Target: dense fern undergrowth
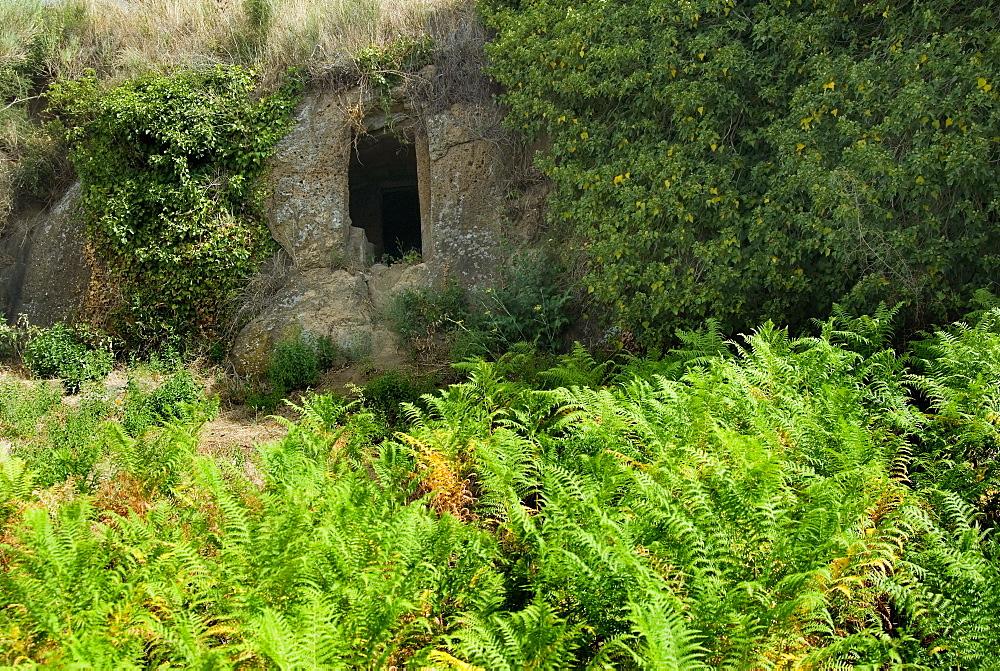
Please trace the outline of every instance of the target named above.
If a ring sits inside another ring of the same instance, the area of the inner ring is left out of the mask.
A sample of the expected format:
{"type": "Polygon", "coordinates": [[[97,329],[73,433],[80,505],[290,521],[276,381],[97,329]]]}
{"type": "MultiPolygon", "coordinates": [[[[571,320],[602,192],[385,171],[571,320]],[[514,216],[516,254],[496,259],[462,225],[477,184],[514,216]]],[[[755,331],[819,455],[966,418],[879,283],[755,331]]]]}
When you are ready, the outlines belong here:
{"type": "Polygon", "coordinates": [[[598,361],[581,348],[546,365],[530,348],[516,348],[496,362],[470,361],[459,365],[466,378],[406,408],[403,431],[389,433],[382,418],[332,394],[306,395],[286,437],[249,453],[198,450],[198,429],[217,407],[181,368],[161,373],[167,382],[151,387],[136,377],[118,394],[99,385],[71,398],[48,382],[0,381],[0,566],[0,663],[107,668],[138,666],[432,668],[920,668],[988,665],[1000,641],[1000,566],[992,533],[998,519],[996,458],[1000,404],[1000,309],[929,334],[902,354],[888,348],[892,310],[868,317],[837,316],[818,326],[814,337],[793,338],[769,324],[732,343],[715,330],[683,334],[684,347],[659,357],[598,361]]]}

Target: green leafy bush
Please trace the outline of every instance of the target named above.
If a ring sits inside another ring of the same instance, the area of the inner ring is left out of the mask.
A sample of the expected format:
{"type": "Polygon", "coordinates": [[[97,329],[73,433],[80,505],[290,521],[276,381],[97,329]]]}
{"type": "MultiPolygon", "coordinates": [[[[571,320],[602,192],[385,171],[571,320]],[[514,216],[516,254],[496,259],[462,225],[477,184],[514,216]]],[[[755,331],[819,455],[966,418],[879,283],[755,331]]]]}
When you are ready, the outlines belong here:
{"type": "Polygon", "coordinates": [[[69,480],[80,492],[92,492],[98,484],[101,476],[100,463],[105,456],[106,446],[103,433],[103,424],[112,411],[112,405],[100,394],[90,395],[85,393],[79,405],[59,408],[57,412],[50,412],[43,419],[44,430],[32,440],[19,445],[15,452],[20,456],[24,457],[36,475],[36,481],[41,488],[46,488],[69,480]]]}
{"type": "Polygon", "coordinates": [[[278,342],[270,356],[265,376],[273,390],[281,395],[296,389],[302,389],[315,385],[321,372],[319,352],[311,339],[299,332],[278,342]]]}
{"type": "Polygon", "coordinates": [[[87,348],[77,339],[73,330],[62,323],[58,323],[53,326],[40,332],[27,343],[23,356],[25,365],[36,375],[42,377],[61,377],[64,370],[68,370],[72,366],[78,366],[87,348]]]}
{"type": "Polygon", "coordinates": [[[23,360],[28,369],[36,376],[60,378],[68,391],[74,393],[80,390],[82,384],[87,381],[104,379],[112,368],[114,359],[110,350],[104,347],[92,349],[82,342],[77,332],[64,324],[58,323],[49,328],[40,330],[28,340],[23,352],[23,360]]]}
{"type": "Polygon", "coordinates": [[[93,74],[76,81],[56,82],[48,91],[51,108],[67,124],[72,160],[84,187],[81,199],[88,238],[121,285],[125,298],[117,319],[120,332],[140,342],[159,341],[169,329],[185,337],[216,337],[227,301],[273,245],[261,215],[258,179],[274,146],[288,128],[298,89],[293,82],[273,95],[254,98],[254,73],[241,68],[217,66],[134,80],[104,92],[93,74]]]}
{"type": "Polygon", "coordinates": [[[563,285],[563,271],[556,261],[542,253],[525,251],[510,258],[499,273],[494,285],[476,293],[470,300],[463,289],[452,281],[442,287],[419,290],[407,289],[395,295],[386,314],[392,328],[416,353],[425,355],[436,348],[447,347],[454,362],[473,357],[497,358],[517,343],[526,342],[550,353],[563,348],[563,336],[570,323],[569,314],[571,294],[563,285]]]}
{"type": "Polygon", "coordinates": [[[994,281],[1000,268],[1000,187],[994,171],[1000,124],[1000,29],[992,2],[934,0],[918,3],[864,2],[790,3],[785,0],[711,0],[685,3],[648,1],[629,3],[489,0],[482,3],[486,20],[498,35],[488,46],[492,75],[506,87],[507,123],[530,139],[545,137],[549,148],[535,163],[556,183],[548,214],[557,232],[574,232],[566,253],[587,261],[582,286],[647,345],[667,345],[677,327],[690,328],[713,316],[731,333],[768,318],[798,329],[837,301],[860,313],[879,303],[907,302],[901,319],[922,325],[961,315],[973,290],[994,281]]]}
{"type": "Polygon", "coordinates": [[[257,411],[270,411],[277,407],[292,391],[303,390],[316,385],[322,372],[330,369],[342,360],[343,354],[329,336],[315,336],[297,329],[278,342],[271,353],[261,379],[249,381],[236,395],[257,411]]]}
{"type": "Polygon", "coordinates": [[[180,361],[176,361],[171,371],[161,380],[155,382],[141,381],[135,377],[130,377],[126,386],[121,413],[121,424],[131,437],[141,437],[150,426],[185,420],[191,423],[199,418],[203,421],[213,417],[217,408],[214,401],[206,398],[204,387],[180,361]]]}
{"type": "Polygon", "coordinates": [[[338,346],[334,343],[332,338],[328,336],[320,336],[318,337],[310,337],[309,340],[316,354],[317,362],[317,366],[320,371],[325,371],[334,367],[342,358],[343,354],[338,346]]]}
{"type": "Polygon", "coordinates": [[[503,268],[496,284],[477,295],[480,305],[470,324],[470,335],[482,337],[482,348],[496,357],[518,342],[531,343],[543,351],[556,352],[564,349],[563,335],[570,322],[568,310],[572,295],[565,287],[563,271],[554,259],[542,253],[524,252],[513,257],[503,268]]]}
{"type": "Polygon", "coordinates": [[[393,295],[386,315],[392,330],[405,341],[418,349],[426,348],[430,341],[453,330],[457,324],[468,318],[469,310],[466,302],[464,289],[456,282],[451,281],[442,286],[423,289],[406,289],[393,295]]]}
{"type": "Polygon", "coordinates": [[[390,370],[371,379],[363,386],[363,393],[364,405],[387,423],[391,429],[402,425],[403,413],[401,407],[403,403],[416,403],[423,393],[433,390],[433,385],[426,380],[422,380],[395,370],[390,370]]]}

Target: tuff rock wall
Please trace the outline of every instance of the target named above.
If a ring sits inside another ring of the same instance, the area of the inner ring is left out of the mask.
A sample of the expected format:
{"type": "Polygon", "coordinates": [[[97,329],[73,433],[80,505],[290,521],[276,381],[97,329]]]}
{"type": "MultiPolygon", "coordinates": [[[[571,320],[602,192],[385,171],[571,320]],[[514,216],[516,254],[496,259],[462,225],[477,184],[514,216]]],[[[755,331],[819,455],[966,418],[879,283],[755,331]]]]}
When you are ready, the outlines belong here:
{"type": "MultiPolygon", "coordinates": [[[[521,160],[499,130],[502,112],[489,103],[458,103],[433,110],[408,100],[402,89],[394,91],[388,112],[377,97],[360,89],[326,90],[318,87],[307,92],[296,113],[296,123],[277,148],[269,166],[265,209],[270,231],[282,250],[250,283],[241,311],[244,324],[236,336],[230,360],[239,373],[259,372],[276,342],[295,330],[328,337],[345,350],[370,358],[378,366],[394,366],[402,356],[381,317],[393,293],[453,278],[468,287],[487,283],[496,272],[501,241],[511,233],[524,235],[524,223],[512,227],[507,219],[511,169],[521,160]],[[349,166],[358,138],[390,134],[415,148],[422,248],[419,262],[380,264],[363,229],[351,222],[349,166]]],[[[32,323],[44,325],[81,316],[91,274],[84,255],[84,240],[74,209],[80,189],[76,185],[52,208],[24,215],[12,223],[0,245],[0,297],[8,320],[24,313],[32,323]]],[[[433,65],[418,75],[433,82],[433,65]]]]}

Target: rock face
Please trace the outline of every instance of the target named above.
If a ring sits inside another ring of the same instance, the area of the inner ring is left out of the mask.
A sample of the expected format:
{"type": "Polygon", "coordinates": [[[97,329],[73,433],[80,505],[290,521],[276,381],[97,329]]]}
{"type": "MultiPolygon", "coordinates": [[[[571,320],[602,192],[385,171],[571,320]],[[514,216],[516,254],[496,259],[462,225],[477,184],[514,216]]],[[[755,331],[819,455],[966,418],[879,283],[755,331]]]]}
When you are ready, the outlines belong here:
{"type": "Polygon", "coordinates": [[[344,269],[332,270],[326,268],[291,271],[285,285],[272,298],[263,312],[241,331],[234,345],[230,360],[239,374],[250,374],[262,371],[276,342],[299,331],[317,336],[330,337],[338,349],[354,359],[370,359],[375,366],[386,369],[396,367],[405,361],[392,333],[382,324],[381,316],[388,297],[393,290],[424,287],[430,282],[426,263],[408,267],[375,265],[367,272],[352,272],[344,269]]]}
{"type": "Polygon", "coordinates": [[[296,115],[296,123],[279,145],[270,162],[271,191],[265,208],[272,233],[299,268],[367,267],[380,252],[367,247],[376,223],[351,221],[351,191],[357,191],[350,175],[352,153],[366,164],[382,162],[387,176],[385,184],[374,185],[383,194],[412,187],[419,194],[420,255],[437,270],[473,282],[492,277],[496,256],[497,230],[504,194],[501,186],[510,152],[493,138],[501,116],[496,108],[483,105],[454,105],[446,111],[424,117],[401,101],[387,115],[377,108],[377,100],[359,100],[357,90],[342,92],[315,91],[307,94],[296,115]],[[401,183],[398,174],[390,174],[394,157],[379,155],[379,144],[401,156],[400,141],[413,147],[415,183],[401,183]],[[359,106],[371,112],[358,123],[359,106]],[[369,140],[367,157],[361,150],[362,141],[369,140]]]}
{"type": "Polygon", "coordinates": [[[485,105],[454,105],[444,111],[426,115],[398,97],[387,115],[374,99],[366,99],[355,90],[344,92],[310,91],[297,111],[295,126],[280,143],[270,163],[271,191],[265,206],[270,230],[294,264],[283,286],[238,336],[230,360],[239,373],[260,372],[276,342],[297,330],[317,336],[329,336],[342,348],[386,368],[401,362],[397,345],[381,319],[393,295],[406,288],[422,288],[451,277],[468,286],[487,282],[496,272],[501,215],[505,198],[504,175],[510,162],[509,150],[494,138],[501,116],[496,108],[485,105]],[[404,252],[403,246],[421,263],[391,264],[391,256],[404,252]]]}
{"type": "Polygon", "coordinates": [[[266,205],[266,214],[273,237],[291,257],[295,266],[301,270],[330,268],[338,254],[344,254],[349,232],[348,200],[349,196],[347,175],[351,144],[350,128],[340,96],[307,95],[297,112],[293,129],[282,141],[270,163],[271,192],[266,205]]]}
{"type": "Polygon", "coordinates": [[[26,315],[31,323],[42,326],[49,326],[58,321],[71,319],[82,304],[88,286],[90,271],[84,257],[85,240],[81,224],[74,211],[80,195],[80,185],[76,184],[52,207],[15,220],[7,227],[10,232],[0,245],[3,264],[0,268],[3,313],[12,319],[21,314],[26,315]]]}
{"type": "MultiPolygon", "coordinates": [[[[385,368],[399,363],[401,357],[382,317],[394,294],[407,288],[421,288],[453,278],[468,287],[488,283],[496,273],[501,227],[508,192],[506,175],[515,163],[510,144],[499,141],[500,109],[485,103],[438,104],[431,112],[396,89],[388,111],[376,96],[358,89],[334,91],[317,89],[307,92],[296,113],[295,125],[278,146],[269,164],[265,213],[271,233],[281,247],[280,263],[271,263],[256,286],[267,287],[266,296],[257,295],[238,311],[247,324],[237,336],[230,360],[239,373],[260,373],[274,344],[295,330],[331,338],[343,349],[385,368]]],[[[80,196],[77,185],[54,207],[9,225],[6,240],[0,240],[0,290],[8,319],[24,312],[34,324],[46,325],[69,318],[83,305],[90,273],[84,257],[84,239],[72,207],[80,196]]],[[[435,78],[433,66],[421,74],[427,84],[435,78]]]]}

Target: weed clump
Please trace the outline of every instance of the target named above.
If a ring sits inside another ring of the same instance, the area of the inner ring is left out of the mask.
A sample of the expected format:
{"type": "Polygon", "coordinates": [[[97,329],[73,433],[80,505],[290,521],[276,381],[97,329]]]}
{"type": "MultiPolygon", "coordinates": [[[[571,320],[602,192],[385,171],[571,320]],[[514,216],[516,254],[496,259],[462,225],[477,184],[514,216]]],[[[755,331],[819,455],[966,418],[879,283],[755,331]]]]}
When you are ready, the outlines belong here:
{"type": "Polygon", "coordinates": [[[30,338],[24,348],[23,357],[24,364],[35,376],[43,378],[60,378],[69,393],[77,393],[83,384],[88,381],[104,379],[113,367],[113,354],[107,346],[88,347],[76,330],[62,323],[57,323],[51,327],[40,330],[30,338]]]}
{"type": "Polygon", "coordinates": [[[520,342],[528,343],[548,353],[563,350],[565,333],[570,323],[569,313],[572,296],[561,284],[562,271],[558,263],[540,253],[523,252],[510,258],[492,286],[469,295],[454,281],[440,288],[408,289],[394,296],[386,315],[391,328],[409,345],[414,355],[425,356],[439,350],[449,351],[452,362],[477,357],[496,359],[520,342]]]}
{"type": "Polygon", "coordinates": [[[251,382],[245,397],[246,404],[257,410],[272,410],[293,391],[300,391],[315,386],[323,372],[334,367],[341,358],[341,351],[329,336],[317,336],[297,330],[278,342],[269,356],[266,367],[259,379],[251,382]]]}
{"type": "Polygon", "coordinates": [[[464,289],[452,280],[439,288],[407,289],[395,294],[388,308],[386,316],[392,329],[417,352],[427,351],[435,340],[454,330],[456,326],[469,318],[470,312],[466,302],[464,289]]]}
{"type": "Polygon", "coordinates": [[[396,370],[390,370],[371,379],[363,388],[364,405],[377,415],[383,417],[390,428],[399,427],[403,422],[402,403],[416,403],[423,394],[434,390],[429,380],[423,380],[396,370]]]}
{"type": "Polygon", "coordinates": [[[122,415],[121,424],[130,436],[137,437],[142,435],[149,427],[183,420],[192,421],[198,417],[207,418],[215,414],[216,407],[213,402],[206,400],[204,386],[196,380],[191,372],[178,361],[170,372],[157,385],[131,376],[127,384],[122,405],[122,415]]]}

